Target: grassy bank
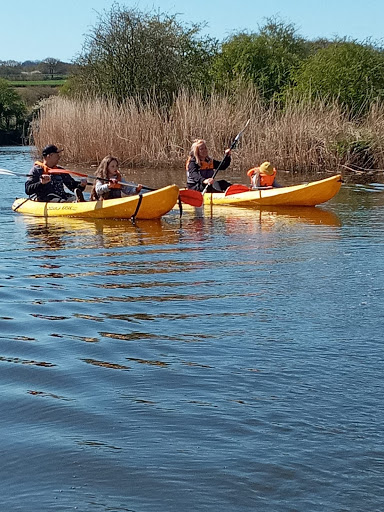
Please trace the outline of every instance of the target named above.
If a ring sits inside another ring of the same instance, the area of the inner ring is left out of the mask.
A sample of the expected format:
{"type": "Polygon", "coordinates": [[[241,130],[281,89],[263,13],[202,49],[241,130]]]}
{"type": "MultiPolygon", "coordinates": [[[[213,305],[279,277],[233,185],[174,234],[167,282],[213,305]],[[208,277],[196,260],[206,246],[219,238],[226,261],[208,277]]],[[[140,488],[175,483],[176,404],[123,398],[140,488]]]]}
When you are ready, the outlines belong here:
{"type": "Polygon", "coordinates": [[[10,84],[14,87],[59,87],[65,84],[66,80],[60,79],[55,79],[53,80],[16,80],[10,81],[10,84]]]}
{"type": "Polygon", "coordinates": [[[98,162],[107,154],[115,154],[125,167],[183,167],[192,141],[200,137],[206,139],[212,156],[219,158],[249,117],[251,122],[244,134],[232,165],[243,170],[269,159],[278,168],[310,175],[327,172],[338,172],[346,165],[352,168],[384,168],[384,107],[376,104],[363,121],[352,122],[336,103],[331,106],[321,102],[288,102],[283,111],[273,106],[266,108],[253,91],[249,90],[235,96],[214,94],[206,101],[199,95],[180,94],[170,110],[163,112],[154,101],[145,103],[131,100],[120,106],[112,101],[97,99],[74,100],[61,97],[54,97],[45,102],[32,128],[35,143],[40,148],[50,142],[65,147],[65,159],[67,163],[89,164],[98,162]]]}

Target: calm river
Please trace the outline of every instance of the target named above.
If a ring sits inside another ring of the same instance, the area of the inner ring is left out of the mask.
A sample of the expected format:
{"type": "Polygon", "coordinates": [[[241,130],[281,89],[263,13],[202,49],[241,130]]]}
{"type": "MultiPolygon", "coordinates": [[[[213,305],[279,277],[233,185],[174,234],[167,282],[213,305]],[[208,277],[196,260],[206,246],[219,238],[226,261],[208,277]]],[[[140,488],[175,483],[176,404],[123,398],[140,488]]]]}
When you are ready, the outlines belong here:
{"type": "MultiPolygon", "coordinates": [[[[382,512],[384,508],[384,377],[383,319],[384,315],[384,185],[374,184],[368,186],[344,185],[338,196],[321,208],[276,212],[220,208],[202,213],[186,207],[181,222],[176,209],[157,222],[54,220],[27,218],[10,210],[13,199],[24,195],[24,178],[0,176],[0,391],[0,511],[43,512],[77,510],[83,512],[252,512],[382,512]]],[[[28,148],[4,148],[0,148],[0,167],[27,174],[33,159],[28,148]]],[[[129,177],[157,187],[172,182],[183,185],[184,171],[177,174],[129,177]]]]}

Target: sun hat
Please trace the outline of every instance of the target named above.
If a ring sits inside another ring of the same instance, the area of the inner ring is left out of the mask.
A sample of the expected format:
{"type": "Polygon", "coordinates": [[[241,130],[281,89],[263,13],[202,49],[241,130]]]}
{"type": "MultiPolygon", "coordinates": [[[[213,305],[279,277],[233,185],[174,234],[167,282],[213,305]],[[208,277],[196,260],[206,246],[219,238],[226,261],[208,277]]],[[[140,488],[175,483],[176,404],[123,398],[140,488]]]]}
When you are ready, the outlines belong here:
{"type": "Polygon", "coordinates": [[[260,174],[263,175],[272,176],[274,172],[274,168],[272,166],[270,162],[266,161],[262,163],[259,168],[260,174]]]}

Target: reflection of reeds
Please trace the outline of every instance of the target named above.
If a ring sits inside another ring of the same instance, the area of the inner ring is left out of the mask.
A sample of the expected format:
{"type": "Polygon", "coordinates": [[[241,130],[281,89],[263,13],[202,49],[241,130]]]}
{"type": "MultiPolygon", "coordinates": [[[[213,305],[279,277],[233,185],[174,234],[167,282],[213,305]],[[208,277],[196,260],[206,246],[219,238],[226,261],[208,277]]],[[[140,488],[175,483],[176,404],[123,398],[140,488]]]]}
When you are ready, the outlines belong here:
{"type": "Polygon", "coordinates": [[[157,105],[155,100],[146,102],[129,99],[121,106],[111,100],[93,99],[70,99],[63,97],[53,97],[44,103],[32,129],[35,142],[39,149],[50,142],[65,146],[65,161],[82,164],[97,163],[106,155],[112,153],[120,159],[122,166],[183,167],[192,141],[199,136],[206,139],[212,155],[219,159],[224,150],[249,117],[251,121],[241,140],[234,164],[242,169],[256,165],[265,160],[271,160],[277,168],[308,173],[340,170],[341,163],[361,165],[361,152],[356,152],[356,147],[364,149],[376,167],[384,168],[384,108],[374,105],[365,120],[358,123],[350,121],[337,104],[327,105],[319,101],[310,103],[288,100],[283,111],[273,105],[265,107],[253,90],[232,95],[213,94],[206,100],[199,94],[181,93],[168,110],[163,109],[157,105]]]}

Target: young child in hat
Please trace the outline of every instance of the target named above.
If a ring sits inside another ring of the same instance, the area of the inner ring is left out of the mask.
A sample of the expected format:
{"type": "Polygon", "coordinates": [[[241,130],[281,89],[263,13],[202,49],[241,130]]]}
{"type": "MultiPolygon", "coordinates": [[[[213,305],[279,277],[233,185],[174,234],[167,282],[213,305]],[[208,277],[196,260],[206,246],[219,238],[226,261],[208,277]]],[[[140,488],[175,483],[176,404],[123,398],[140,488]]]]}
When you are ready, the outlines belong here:
{"type": "Polygon", "coordinates": [[[275,178],[277,173],[276,169],[272,165],[269,161],[264,161],[259,167],[255,167],[248,170],[246,174],[250,177],[251,183],[251,188],[256,189],[262,187],[271,187],[278,188],[282,186],[277,183],[275,178]]]}

